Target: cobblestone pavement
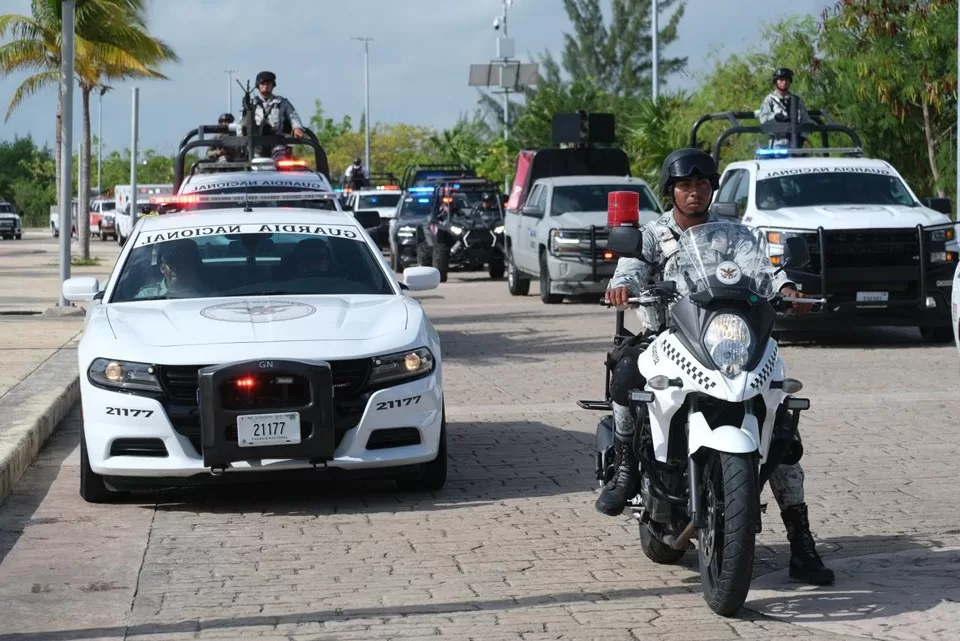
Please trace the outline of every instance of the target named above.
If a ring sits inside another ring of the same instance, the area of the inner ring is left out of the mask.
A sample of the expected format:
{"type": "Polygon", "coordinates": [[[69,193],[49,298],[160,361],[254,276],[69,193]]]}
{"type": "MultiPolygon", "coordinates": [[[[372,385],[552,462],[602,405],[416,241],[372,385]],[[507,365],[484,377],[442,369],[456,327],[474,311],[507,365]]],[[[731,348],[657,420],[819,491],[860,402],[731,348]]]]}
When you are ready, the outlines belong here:
{"type": "Polygon", "coordinates": [[[804,381],[813,405],[802,424],[811,520],[826,562],[839,573],[836,586],[815,589],[789,582],[786,573],[787,545],[772,495],[759,542],[754,588],[741,615],[727,620],[713,614],[701,600],[695,555],[689,554],[676,566],[656,566],[640,554],[635,523],[596,514],[591,441],[598,414],[577,409],[576,399],[602,396],[602,361],[613,327],[614,313],[587,302],[545,306],[536,295],[512,298],[504,284],[473,275],[455,275],[439,289],[420,296],[443,338],[452,468],[446,488],[438,494],[397,494],[389,484],[357,483],[310,487],[267,484],[256,488],[150,495],[125,505],[89,506],[77,496],[79,412],[68,419],[0,511],[0,640],[106,639],[391,639],[436,638],[492,640],[592,639],[722,640],[733,639],[954,639],[960,619],[960,527],[956,483],[958,358],[954,348],[923,346],[913,331],[879,331],[833,335],[829,345],[794,343],[783,350],[792,375],[804,381]]]}

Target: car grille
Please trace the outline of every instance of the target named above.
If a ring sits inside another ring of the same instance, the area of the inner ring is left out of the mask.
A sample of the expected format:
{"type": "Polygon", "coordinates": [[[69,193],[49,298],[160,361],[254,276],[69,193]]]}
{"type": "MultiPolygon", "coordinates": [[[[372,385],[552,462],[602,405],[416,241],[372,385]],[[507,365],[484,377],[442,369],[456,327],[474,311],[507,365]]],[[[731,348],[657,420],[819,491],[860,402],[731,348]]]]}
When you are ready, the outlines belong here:
{"type": "MultiPolygon", "coordinates": [[[[190,440],[197,452],[201,453],[201,428],[198,401],[198,373],[205,365],[172,366],[164,365],[158,367],[161,384],[164,392],[163,405],[172,425],[177,432],[190,440]]],[[[370,359],[328,361],[331,367],[334,399],[333,408],[334,415],[335,441],[338,445],[345,433],[357,425],[367,405],[367,382],[372,364],[370,359]]],[[[267,381],[259,396],[252,400],[237,394],[235,389],[220,397],[225,408],[237,410],[248,407],[254,410],[263,410],[281,407],[295,407],[309,402],[309,390],[305,381],[297,381],[294,375],[292,383],[285,385],[267,381]]],[[[236,426],[228,429],[227,438],[236,438],[236,426]]],[[[313,427],[302,423],[303,434],[307,434],[313,427]]],[[[277,378],[275,374],[264,378],[277,378]]]]}
{"type": "MultiPolygon", "coordinates": [[[[919,266],[920,262],[918,233],[914,230],[839,230],[824,232],[824,249],[827,269],[838,268],[891,267],[919,266]]],[[[811,272],[820,273],[820,249],[816,244],[816,235],[807,242],[814,241],[811,247],[811,272]]]]}

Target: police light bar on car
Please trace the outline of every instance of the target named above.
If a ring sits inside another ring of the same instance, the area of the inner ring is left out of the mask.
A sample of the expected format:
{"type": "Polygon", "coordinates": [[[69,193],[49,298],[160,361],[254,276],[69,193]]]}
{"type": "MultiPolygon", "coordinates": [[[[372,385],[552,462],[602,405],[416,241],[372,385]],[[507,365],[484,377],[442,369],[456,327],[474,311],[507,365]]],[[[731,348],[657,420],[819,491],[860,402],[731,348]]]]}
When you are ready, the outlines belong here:
{"type": "Polygon", "coordinates": [[[241,193],[217,194],[193,194],[155,197],[150,200],[150,204],[169,205],[183,205],[213,203],[235,203],[239,205],[250,203],[284,201],[310,201],[339,199],[340,195],[334,192],[312,191],[303,191],[301,192],[278,192],[245,194],[241,193]]]}
{"type": "Polygon", "coordinates": [[[308,165],[306,160],[278,160],[276,164],[277,169],[306,168],[308,165]]]}
{"type": "Polygon", "coordinates": [[[786,158],[801,156],[808,156],[816,154],[838,154],[859,155],[863,155],[863,149],[859,147],[816,148],[800,148],[775,147],[771,148],[759,148],[755,150],[755,159],[786,158]]]}
{"type": "Polygon", "coordinates": [[[411,193],[431,193],[434,191],[434,187],[412,187],[407,190],[411,193]]]}
{"type": "Polygon", "coordinates": [[[394,185],[386,185],[384,186],[378,186],[377,185],[376,190],[398,190],[400,186],[394,185]]]}

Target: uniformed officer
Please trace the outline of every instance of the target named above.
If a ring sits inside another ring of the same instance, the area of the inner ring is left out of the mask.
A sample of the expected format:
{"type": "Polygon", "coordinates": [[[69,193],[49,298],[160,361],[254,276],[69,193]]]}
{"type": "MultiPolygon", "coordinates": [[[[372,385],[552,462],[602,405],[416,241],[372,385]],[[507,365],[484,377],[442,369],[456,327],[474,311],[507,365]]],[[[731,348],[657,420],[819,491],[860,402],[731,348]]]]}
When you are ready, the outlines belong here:
{"type": "MultiPolygon", "coordinates": [[[[711,214],[708,209],[719,182],[718,169],[712,157],[699,149],[685,148],[669,154],[662,165],[659,189],[661,198],[668,198],[673,208],[657,220],[646,224],[642,230],[642,251],[644,262],[637,258],[621,258],[606,291],[606,302],[626,309],[629,297],[636,297],[653,282],[656,275],[654,266],[668,266],[671,252],[682,232],[699,224],[731,221],[711,214]]],[[[636,426],[629,409],[628,391],[645,385],[636,365],[641,349],[625,344],[615,357],[611,389],[615,426],[616,473],[600,494],[595,505],[598,512],[611,516],[621,515],[629,500],[638,493],[639,462],[633,448],[636,426]]],[[[798,462],[793,465],[780,464],[770,476],[770,485],[781,510],[791,547],[790,576],[814,584],[828,584],[834,581],[834,573],[824,566],[815,549],[815,544],[809,525],[803,489],[804,473],[798,462]]],[[[788,297],[802,298],[782,271],[774,278],[773,289],[788,297]]],[[[648,332],[660,331],[664,310],[649,310],[644,324],[648,332]]],[[[795,313],[807,313],[811,305],[792,302],[795,313]]]]}
{"type": "MultiPolygon", "coordinates": [[[[771,122],[784,123],[790,123],[791,102],[796,101],[798,124],[810,124],[814,122],[809,115],[801,97],[790,92],[790,88],[794,75],[792,69],[781,67],[775,70],[772,77],[774,88],[763,101],[758,118],[762,125],[771,122]]],[[[782,133],[771,137],[774,146],[790,146],[790,136],[782,133]]],[[[806,141],[806,137],[800,136],[797,142],[801,148],[806,141]]]]}

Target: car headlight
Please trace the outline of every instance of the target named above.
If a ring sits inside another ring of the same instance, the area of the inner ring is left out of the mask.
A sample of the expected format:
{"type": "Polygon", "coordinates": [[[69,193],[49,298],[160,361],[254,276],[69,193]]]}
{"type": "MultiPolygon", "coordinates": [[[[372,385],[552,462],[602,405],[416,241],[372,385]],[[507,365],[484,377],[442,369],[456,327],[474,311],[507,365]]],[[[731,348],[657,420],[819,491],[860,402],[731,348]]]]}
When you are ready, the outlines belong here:
{"type": "Polygon", "coordinates": [[[553,254],[580,254],[580,237],[566,230],[559,230],[553,229],[550,235],[550,249],[553,254]]]}
{"type": "Polygon", "coordinates": [[[123,361],[101,358],[96,358],[88,369],[89,380],[97,385],[123,390],[162,391],[156,375],[156,368],[151,364],[123,361]]]}
{"type": "Polygon", "coordinates": [[[500,226],[495,227],[494,232],[496,234],[500,234],[504,232],[504,226],[502,225],[498,225],[500,226]]]}
{"type": "Polygon", "coordinates": [[[799,234],[780,230],[765,230],[768,244],[768,249],[771,265],[777,267],[782,266],[785,243],[788,238],[800,235],[799,234]]]}
{"type": "Polygon", "coordinates": [[[720,314],[710,322],[704,335],[703,341],[709,355],[724,376],[732,378],[740,374],[749,359],[754,341],[751,329],[743,318],[734,314],[720,314]]]}
{"type": "Polygon", "coordinates": [[[373,367],[369,382],[371,384],[376,384],[420,376],[431,371],[434,366],[434,357],[427,347],[422,348],[375,357],[373,361],[373,367]]]}
{"type": "Polygon", "coordinates": [[[928,230],[927,232],[929,240],[933,242],[948,242],[955,239],[955,229],[951,224],[950,226],[928,230]]]}
{"type": "Polygon", "coordinates": [[[108,221],[113,221],[114,217],[114,215],[112,214],[104,214],[103,216],[103,220],[108,221]]]}
{"type": "Polygon", "coordinates": [[[450,231],[454,234],[457,235],[461,235],[463,231],[463,228],[459,226],[453,225],[450,227],[450,231]]]}

